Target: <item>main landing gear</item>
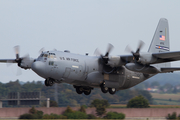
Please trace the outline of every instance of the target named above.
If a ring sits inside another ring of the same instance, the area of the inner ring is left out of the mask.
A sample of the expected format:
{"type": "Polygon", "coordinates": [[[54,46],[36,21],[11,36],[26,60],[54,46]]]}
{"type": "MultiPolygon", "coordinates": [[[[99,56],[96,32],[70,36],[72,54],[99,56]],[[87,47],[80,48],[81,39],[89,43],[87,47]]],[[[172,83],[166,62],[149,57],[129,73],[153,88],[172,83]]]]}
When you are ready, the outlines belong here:
{"type": "Polygon", "coordinates": [[[94,88],[86,87],[78,86],[74,86],[74,88],[75,88],[77,93],[80,94],[84,93],[85,95],[89,95],[91,93],[91,89],[92,89],[94,88]]]}
{"type": "Polygon", "coordinates": [[[101,91],[104,93],[107,93],[108,92],[113,95],[114,94],[116,93],[116,88],[111,88],[105,87],[105,83],[102,83],[100,87],[101,87],[101,91]]]}
{"type": "Polygon", "coordinates": [[[50,78],[47,78],[44,82],[45,86],[52,86],[54,84],[54,80],[50,78]]]}

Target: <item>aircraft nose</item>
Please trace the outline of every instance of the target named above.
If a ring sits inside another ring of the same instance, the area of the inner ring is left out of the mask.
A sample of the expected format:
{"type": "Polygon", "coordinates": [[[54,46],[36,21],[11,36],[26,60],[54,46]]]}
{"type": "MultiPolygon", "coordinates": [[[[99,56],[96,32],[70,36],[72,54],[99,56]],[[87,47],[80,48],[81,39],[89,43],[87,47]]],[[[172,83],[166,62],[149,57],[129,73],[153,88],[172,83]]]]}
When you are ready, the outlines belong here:
{"type": "Polygon", "coordinates": [[[45,64],[44,63],[40,61],[37,61],[33,63],[31,67],[33,71],[37,73],[39,75],[43,77],[44,76],[44,72],[45,68],[44,70],[45,64]]]}

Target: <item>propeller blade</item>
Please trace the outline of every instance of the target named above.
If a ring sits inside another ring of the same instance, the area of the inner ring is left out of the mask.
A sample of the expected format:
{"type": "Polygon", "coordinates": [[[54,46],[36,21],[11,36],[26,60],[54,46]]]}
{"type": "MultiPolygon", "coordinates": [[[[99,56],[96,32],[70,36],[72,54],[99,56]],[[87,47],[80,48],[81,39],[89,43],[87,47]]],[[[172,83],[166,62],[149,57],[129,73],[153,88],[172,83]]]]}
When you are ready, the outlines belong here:
{"type": "Polygon", "coordinates": [[[106,52],[105,56],[109,56],[109,54],[112,50],[114,47],[113,45],[109,43],[107,48],[107,52],[106,52]]]}
{"type": "Polygon", "coordinates": [[[45,51],[45,48],[44,47],[39,50],[39,54],[40,54],[45,51]]]}
{"type": "Polygon", "coordinates": [[[15,46],[14,48],[16,56],[16,60],[19,60],[19,46],[15,46]]]}
{"type": "Polygon", "coordinates": [[[136,53],[139,53],[142,48],[143,47],[145,43],[141,40],[139,42],[138,49],[137,47],[136,53]]]}
{"type": "Polygon", "coordinates": [[[130,53],[134,53],[130,46],[131,45],[127,45],[125,49],[126,52],[130,53]]]}
{"type": "Polygon", "coordinates": [[[6,65],[8,68],[9,66],[13,65],[13,63],[8,61],[7,60],[6,65]]]}
{"type": "Polygon", "coordinates": [[[141,40],[140,39],[137,50],[136,51],[135,53],[132,49],[131,49],[129,45],[126,46],[125,51],[130,52],[128,53],[132,53],[132,54],[136,60],[137,62],[139,60],[140,54],[139,53],[143,46],[144,46],[144,42],[141,40]]]}
{"type": "Polygon", "coordinates": [[[97,47],[95,51],[94,50],[94,55],[98,56],[102,56],[102,53],[101,52],[97,47]]]}
{"type": "Polygon", "coordinates": [[[18,66],[16,75],[18,76],[22,74],[22,71],[20,67],[19,68],[18,66]]]}

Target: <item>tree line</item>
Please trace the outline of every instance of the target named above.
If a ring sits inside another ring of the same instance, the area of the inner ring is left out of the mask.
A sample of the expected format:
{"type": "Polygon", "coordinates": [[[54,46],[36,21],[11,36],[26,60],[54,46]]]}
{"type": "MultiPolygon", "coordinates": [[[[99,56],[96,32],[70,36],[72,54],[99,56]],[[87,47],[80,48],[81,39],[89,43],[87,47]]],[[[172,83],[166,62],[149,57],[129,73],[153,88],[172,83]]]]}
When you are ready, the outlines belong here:
{"type": "Polygon", "coordinates": [[[50,100],[55,101],[57,101],[58,105],[58,106],[62,107],[70,105],[68,106],[73,106],[88,105],[95,99],[103,99],[107,100],[110,104],[125,104],[132,98],[136,96],[141,95],[145,97],[149,102],[150,103],[152,103],[152,97],[150,93],[148,91],[144,90],[133,89],[121,90],[117,91],[116,94],[112,95],[108,93],[105,94],[101,92],[101,90],[97,88],[95,88],[89,96],[87,96],[83,94],[81,95],[77,94],[73,86],[68,84],[62,83],[64,84],[58,84],[55,88],[55,85],[54,85],[50,87],[46,87],[42,81],[40,81],[34,82],[36,81],[31,82],[27,82],[23,84],[20,84],[19,80],[15,80],[17,81],[11,81],[7,83],[0,83],[0,99],[8,98],[7,97],[8,93],[13,92],[41,92],[41,97],[44,98],[50,98],[50,100]]]}

